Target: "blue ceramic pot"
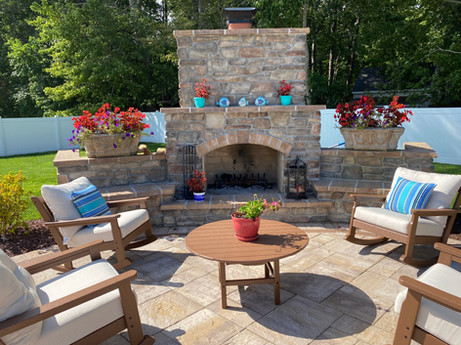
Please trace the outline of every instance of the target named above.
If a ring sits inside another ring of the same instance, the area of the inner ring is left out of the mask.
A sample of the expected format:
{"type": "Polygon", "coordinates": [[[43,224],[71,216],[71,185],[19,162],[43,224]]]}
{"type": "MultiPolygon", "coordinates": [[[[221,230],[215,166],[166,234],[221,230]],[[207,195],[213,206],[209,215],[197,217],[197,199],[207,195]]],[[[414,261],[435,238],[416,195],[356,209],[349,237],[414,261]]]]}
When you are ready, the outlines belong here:
{"type": "Polygon", "coordinates": [[[280,97],[281,103],[283,106],[287,106],[291,104],[292,95],[281,95],[280,97]]]}
{"type": "Polygon", "coordinates": [[[194,193],[194,201],[197,202],[203,202],[205,199],[205,192],[201,192],[201,193],[194,192],[193,195],[194,193]]]}
{"type": "Polygon", "coordinates": [[[204,107],[205,103],[205,98],[201,97],[194,97],[195,106],[198,108],[200,108],[204,107]]]}

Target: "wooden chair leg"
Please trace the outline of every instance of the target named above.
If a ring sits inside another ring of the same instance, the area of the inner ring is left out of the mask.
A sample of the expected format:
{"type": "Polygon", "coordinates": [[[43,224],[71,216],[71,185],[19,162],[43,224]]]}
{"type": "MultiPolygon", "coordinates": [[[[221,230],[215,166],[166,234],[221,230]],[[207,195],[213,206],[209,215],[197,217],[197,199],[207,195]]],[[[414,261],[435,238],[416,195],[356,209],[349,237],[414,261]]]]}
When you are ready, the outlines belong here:
{"type": "Polygon", "coordinates": [[[141,344],[153,344],[156,340],[152,337],[143,335],[143,332],[136,299],[133,292],[131,288],[131,284],[128,282],[119,288],[122,302],[122,306],[124,313],[125,320],[130,340],[130,344],[136,345],[141,344]]]}
{"type": "Polygon", "coordinates": [[[406,298],[402,305],[397,325],[394,338],[393,345],[410,345],[412,338],[415,326],[415,324],[420,304],[422,296],[414,291],[408,290],[406,298]]]}

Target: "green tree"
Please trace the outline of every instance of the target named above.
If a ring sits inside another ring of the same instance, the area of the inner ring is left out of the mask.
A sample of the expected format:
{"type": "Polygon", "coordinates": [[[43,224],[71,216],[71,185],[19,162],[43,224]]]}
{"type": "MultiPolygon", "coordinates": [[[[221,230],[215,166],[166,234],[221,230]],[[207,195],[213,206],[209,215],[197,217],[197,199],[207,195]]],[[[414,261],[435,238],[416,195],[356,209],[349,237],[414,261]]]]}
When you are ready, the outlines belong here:
{"type": "MultiPolygon", "coordinates": [[[[17,43],[24,43],[28,41],[29,37],[33,37],[35,34],[34,28],[29,25],[29,20],[36,16],[30,7],[34,0],[25,0],[21,1],[9,0],[0,0],[0,116],[5,117],[22,117],[41,116],[42,112],[37,104],[34,95],[34,83],[29,81],[42,73],[31,66],[31,56],[23,59],[24,52],[17,52],[16,56],[20,61],[19,65],[15,63],[15,55],[10,48],[17,43]],[[33,73],[24,73],[29,69],[33,70],[33,73]]],[[[33,55],[32,60],[38,59],[33,55]]]]}

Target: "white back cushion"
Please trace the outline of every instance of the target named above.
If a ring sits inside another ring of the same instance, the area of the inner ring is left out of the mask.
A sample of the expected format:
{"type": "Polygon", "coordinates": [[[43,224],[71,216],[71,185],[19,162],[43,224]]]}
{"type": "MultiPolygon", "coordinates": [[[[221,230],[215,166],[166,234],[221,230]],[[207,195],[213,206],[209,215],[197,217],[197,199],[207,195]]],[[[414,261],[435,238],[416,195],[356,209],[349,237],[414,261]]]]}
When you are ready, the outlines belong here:
{"type": "MultiPolygon", "coordinates": [[[[434,209],[451,208],[452,203],[461,185],[461,175],[440,174],[417,171],[401,167],[398,167],[395,172],[392,183],[391,190],[396,183],[399,176],[411,181],[426,183],[435,183],[436,185],[428,202],[425,208],[430,209],[434,209]]],[[[444,227],[446,222],[447,217],[427,217],[444,227]]],[[[389,194],[385,201],[388,202],[389,194]]]]}
{"type": "MultiPolygon", "coordinates": [[[[0,251],[0,317],[0,321],[3,321],[26,311],[41,306],[40,301],[36,291],[35,283],[29,273],[15,263],[1,250],[0,251]]],[[[42,327],[42,322],[40,322],[2,337],[2,341],[8,345],[25,344],[32,344],[37,342],[40,336],[42,327]]]]}
{"type": "MultiPolygon", "coordinates": [[[[56,221],[61,220],[72,220],[81,218],[81,216],[71,199],[71,193],[77,190],[81,190],[87,187],[92,183],[85,177],[80,177],[68,183],[57,185],[43,185],[41,188],[41,193],[46,203],[52,212],[56,221]]],[[[74,226],[72,227],[66,227],[60,228],[61,233],[65,239],[70,237],[84,226],[74,226]]]]}

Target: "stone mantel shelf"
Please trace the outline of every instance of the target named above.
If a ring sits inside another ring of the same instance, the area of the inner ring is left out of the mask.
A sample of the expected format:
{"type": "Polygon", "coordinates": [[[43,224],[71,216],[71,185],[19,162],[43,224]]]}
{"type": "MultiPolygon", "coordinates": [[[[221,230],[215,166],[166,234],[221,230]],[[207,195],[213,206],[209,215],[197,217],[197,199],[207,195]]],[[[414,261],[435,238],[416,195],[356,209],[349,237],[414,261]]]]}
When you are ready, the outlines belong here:
{"type": "Polygon", "coordinates": [[[229,113],[252,112],[277,112],[284,111],[288,112],[297,111],[316,111],[326,109],[326,105],[291,105],[287,106],[275,105],[260,106],[262,107],[254,106],[249,106],[243,107],[235,106],[227,107],[207,106],[202,108],[190,107],[161,108],[159,112],[169,114],[180,113],[213,113],[220,112],[229,113]]]}
{"type": "Polygon", "coordinates": [[[246,34],[244,35],[275,34],[277,35],[282,34],[310,34],[310,28],[266,28],[268,29],[260,28],[252,28],[250,29],[224,29],[202,30],[175,30],[173,33],[175,37],[185,36],[224,35],[239,35],[246,34]]]}

